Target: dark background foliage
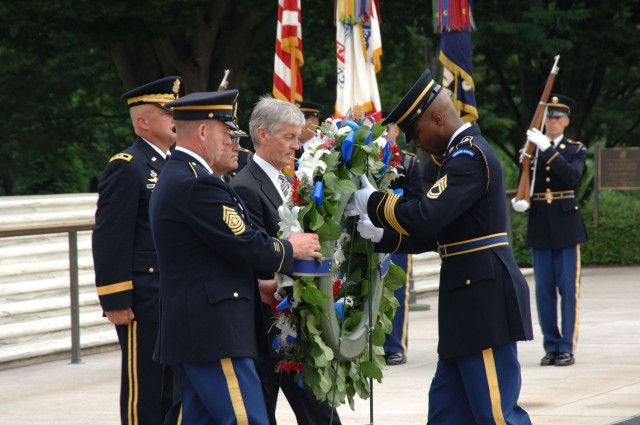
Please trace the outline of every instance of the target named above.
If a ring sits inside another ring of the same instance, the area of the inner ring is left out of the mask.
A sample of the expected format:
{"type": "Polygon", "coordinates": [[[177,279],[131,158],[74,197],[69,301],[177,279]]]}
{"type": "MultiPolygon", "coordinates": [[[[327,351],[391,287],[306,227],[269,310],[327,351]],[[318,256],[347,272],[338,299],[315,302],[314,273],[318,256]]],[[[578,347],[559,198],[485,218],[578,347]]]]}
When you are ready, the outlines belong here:
{"type": "MultiPolygon", "coordinates": [[[[240,89],[241,123],[244,127],[258,96],[271,92],[277,11],[276,0],[156,0],[95,2],[86,0],[52,0],[44,2],[4,1],[0,5],[0,94],[3,116],[0,127],[0,195],[44,194],[87,191],[90,179],[99,176],[109,157],[130,144],[133,138],[127,109],[119,97],[124,91],[162,76],[182,75],[185,92],[216,90],[225,69],[231,69],[230,87],[240,89]]],[[[640,0],[606,2],[591,0],[486,0],[474,2],[475,22],[473,63],[481,130],[500,154],[506,172],[508,189],[517,186],[518,153],[555,55],[560,54],[560,69],[554,91],[568,95],[579,102],[567,134],[586,143],[592,156],[595,143],[605,147],[639,146],[640,135],[640,0]]],[[[442,70],[437,60],[439,36],[433,29],[431,0],[381,0],[383,63],[378,79],[383,108],[390,110],[427,66],[439,80],[442,70]]],[[[325,104],[324,116],[332,114],[335,97],[335,34],[333,1],[301,0],[305,65],[302,69],[305,99],[325,104]]],[[[589,209],[593,168],[591,161],[580,192],[582,204],[589,209]]],[[[618,195],[633,200],[635,191],[618,195]]]]}

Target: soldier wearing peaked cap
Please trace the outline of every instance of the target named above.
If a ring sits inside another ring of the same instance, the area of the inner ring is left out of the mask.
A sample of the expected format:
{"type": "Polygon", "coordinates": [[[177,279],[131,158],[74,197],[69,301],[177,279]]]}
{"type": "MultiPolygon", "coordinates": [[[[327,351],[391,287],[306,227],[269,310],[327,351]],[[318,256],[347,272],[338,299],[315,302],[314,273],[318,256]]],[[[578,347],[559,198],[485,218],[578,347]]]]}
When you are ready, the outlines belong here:
{"type": "Polygon", "coordinates": [[[305,122],[300,139],[301,145],[298,151],[296,151],[296,158],[299,158],[308,144],[315,138],[316,130],[320,123],[320,112],[323,108],[323,105],[313,102],[296,102],[296,106],[302,111],[305,119],[305,122]]]}
{"type": "Polygon", "coordinates": [[[572,99],[564,95],[552,94],[547,104],[547,111],[544,123],[545,134],[531,130],[527,133],[528,137],[537,147],[535,167],[531,170],[533,193],[529,212],[526,243],[531,248],[536,287],[536,296],[538,315],[543,337],[544,356],[540,361],[541,366],[567,366],[575,363],[574,353],[578,335],[580,271],[580,244],[586,242],[587,236],[583,220],[575,194],[584,172],[587,150],[583,144],[565,137],[564,131],[570,122],[570,113],[577,105],[572,99]],[[560,304],[561,320],[558,324],[558,304],[560,304]]]}
{"type": "Polygon", "coordinates": [[[111,158],[99,181],[97,209],[92,239],[96,286],[101,305],[108,319],[115,325],[122,353],[120,408],[122,424],[156,425],[162,423],[161,398],[163,388],[169,395],[171,378],[163,387],[163,367],[152,360],[158,329],[159,309],[159,269],[148,217],[148,205],[157,180],[165,165],[167,153],[175,141],[172,114],[164,105],[178,98],[181,78],[173,76],[154,81],[124,93],[121,98],[128,104],[136,139],[134,144],[111,158]]]}
{"type": "Polygon", "coordinates": [[[369,219],[361,218],[357,227],[362,236],[374,241],[376,251],[417,253],[432,250],[438,252],[442,259],[439,294],[439,359],[429,393],[428,424],[530,424],[529,415],[517,404],[521,381],[516,341],[533,339],[528,286],[516,263],[508,241],[504,177],[502,168],[494,152],[475,125],[463,123],[450,98],[432,78],[427,69],[383,123],[395,122],[418,147],[431,154],[443,157],[437,180],[420,200],[409,200],[394,194],[375,191],[365,178],[362,189],[355,192],[345,212],[352,215],[368,213],[369,219]]]}
{"type": "Polygon", "coordinates": [[[269,422],[260,380],[255,363],[255,358],[269,346],[260,312],[260,299],[273,299],[273,287],[259,287],[256,273],[292,273],[294,258],[320,257],[320,244],[316,234],[295,234],[287,240],[275,238],[254,227],[240,198],[223,179],[225,173],[236,168],[239,138],[231,138],[229,131],[238,129],[235,122],[237,89],[217,92],[190,94],[166,105],[173,110],[177,133],[176,147],[157,184],[150,206],[150,222],[158,254],[162,300],[157,355],[161,363],[179,366],[182,395],[183,418],[184,424],[225,423],[245,423],[265,425],[269,422]]]}
{"type": "MultiPolygon", "coordinates": [[[[244,168],[253,154],[252,151],[241,146],[239,151],[237,161],[239,166],[234,170],[230,171],[225,174],[224,180],[228,183],[244,168]]],[[[231,139],[238,139],[238,144],[243,139],[245,139],[249,137],[247,133],[240,129],[236,130],[230,130],[229,132],[231,139]]]]}

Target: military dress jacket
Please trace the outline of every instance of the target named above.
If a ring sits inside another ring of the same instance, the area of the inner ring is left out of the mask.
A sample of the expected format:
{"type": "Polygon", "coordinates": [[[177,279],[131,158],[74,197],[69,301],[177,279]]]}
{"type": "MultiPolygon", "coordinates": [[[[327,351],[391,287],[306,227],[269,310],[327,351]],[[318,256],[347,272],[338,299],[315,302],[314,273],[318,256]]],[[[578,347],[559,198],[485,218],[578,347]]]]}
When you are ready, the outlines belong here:
{"type": "Polygon", "coordinates": [[[99,194],[92,238],[93,257],[97,290],[103,310],[107,311],[124,309],[131,307],[137,320],[143,322],[158,322],[159,275],[157,259],[149,222],[149,202],[158,177],[166,162],[146,141],[138,137],[134,145],[113,156],[100,178],[98,189],[99,194]]]}
{"type": "Polygon", "coordinates": [[[293,249],[288,241],[274,238],[252,226],[241,199],[222,178],[212,174],[188,153],[176,149],[164,169],[154,192],[150,207],[150,219],[161,271],[161,317],[157,356],[160,362],[170,364],[209,362],[229,357],[257,357],[267,344],[261,316],[259,312],[259,296],[255,271],[291,273],[293,268],[293,249]]]}
{"type": "MultiPolygon", "coordinates": [[[[374,249],[379,252],[402,252],[417,253],[441,249],[447,244],[454,248],[494,234],[506,241],[507,215],[504,177],[502,168],[494,152],[475,125],[455,136],[444,157],[438,180],[421,200],[411,200],[387,193],[374,192],[368,200],[368,214],[374,224],[387,230],[374,249]]],[[[461,357],[512,341],[533,339],[528,285],[517,265],[512,251],[507,242],[477,248],[471,248],[454,255],[443,255],[440,277],[439,294],[439,337],[438,352],[441,358],[461,357]]]]}
{"type": "MultiPolygon", "coordinates": [[[[557,147],[550,147],[543,152],[539,152],[535,171],[534,194],[529,212],[526,243],[528,247],[542,249],[560,249],[586,242],[587,234],[580,208],[575,195],[584,171],[587,153],[586,147],[581,143],[563,137],[557,147]]],[[[531,175],[534,176],[533,161],[531,175]]]]}
{"type": "Polygon", "coordinates": [[[401,188],[403,197],[411,199],[420,199],[425,195],[422,173],[420,167],[420,163],[416,155],[410,152],[402,150],[400,154],[402,158],[402,168],[398,177],[391,182],[390,187],[395,190],[396,189],[401,188]]]}

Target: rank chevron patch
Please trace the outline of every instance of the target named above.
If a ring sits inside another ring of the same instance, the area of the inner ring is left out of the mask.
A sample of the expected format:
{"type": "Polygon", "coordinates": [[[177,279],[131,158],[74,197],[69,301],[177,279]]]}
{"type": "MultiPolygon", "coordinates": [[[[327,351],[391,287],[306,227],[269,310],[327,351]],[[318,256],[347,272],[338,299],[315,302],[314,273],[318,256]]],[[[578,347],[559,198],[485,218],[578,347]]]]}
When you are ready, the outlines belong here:
{"type": "Polygon", "coordinates": [[[436,199],[443,193],[447,186],[447,175],[446,175],[441,178],[435,183],[433,185],[429,190],[427,194],[427,197],[431,199],[436,199]]]}
{"type": "Polygon", "coordinates": [[[223,220],[227,225],[234,235],[238,236],[244,233],[246,229],[245,224],[242,218],[240,217],[235,209],[223,206],[223,220]]]}

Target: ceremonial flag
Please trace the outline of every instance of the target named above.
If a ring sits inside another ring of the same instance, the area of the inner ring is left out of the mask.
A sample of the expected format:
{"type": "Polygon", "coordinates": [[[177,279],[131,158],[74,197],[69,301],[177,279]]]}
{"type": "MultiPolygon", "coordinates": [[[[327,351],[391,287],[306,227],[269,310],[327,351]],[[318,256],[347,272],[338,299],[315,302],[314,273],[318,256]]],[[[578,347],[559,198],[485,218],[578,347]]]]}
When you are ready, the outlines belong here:
{"type": "Polygon", "coordinates": [[[273,96],[276,98],[294,103],[303,100],[302,94],[303,90],[300,69],[304,65],[301,23],[301,13],[300,0],[278,0],[278,16],[274,68],[273,96]]]}
{"type": "Polygon", "coordinates": [[[381,113],[381,105],[376,76],[381,67],[380,58],[382,54],[381,37],[379,25],[378,12],[375,6],[371,0],[337,0],[336,7],[336,21],[337,93],[335,110],[336,114],[344,116],[349,110],[355,113],[361,113],[374,116],[379,122],[381,113]]]}
{"type": "Polygon", "coordinates": [[[443,87],[451,95],[455,108],[459,111],[464,122],[470,122],[479,119],[475,97],[475,87],[472,75],[472,54],[471,31],[475,26],[471,10],[472,0],[434,0],[434,17],[436,30],[441,33],[439,61],[444,65],[443,80],[443,87]]]}

